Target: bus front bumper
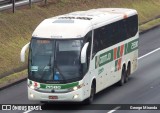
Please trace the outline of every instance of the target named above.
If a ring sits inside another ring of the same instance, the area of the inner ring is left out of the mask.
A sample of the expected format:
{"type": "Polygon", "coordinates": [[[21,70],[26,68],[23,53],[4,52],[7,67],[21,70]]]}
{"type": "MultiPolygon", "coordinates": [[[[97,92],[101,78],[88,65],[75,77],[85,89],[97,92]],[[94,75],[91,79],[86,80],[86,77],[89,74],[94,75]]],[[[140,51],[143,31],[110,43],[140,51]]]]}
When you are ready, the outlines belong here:
{"type": "Polygon", "coordinates": [[[78,89],[78,90],[66,93],[44,93],[36,91],[28,87],[28,99],[30,100],[45,101],[61,102],[80,102],[84,100],[83,95],[82,89],[78,89]]]}

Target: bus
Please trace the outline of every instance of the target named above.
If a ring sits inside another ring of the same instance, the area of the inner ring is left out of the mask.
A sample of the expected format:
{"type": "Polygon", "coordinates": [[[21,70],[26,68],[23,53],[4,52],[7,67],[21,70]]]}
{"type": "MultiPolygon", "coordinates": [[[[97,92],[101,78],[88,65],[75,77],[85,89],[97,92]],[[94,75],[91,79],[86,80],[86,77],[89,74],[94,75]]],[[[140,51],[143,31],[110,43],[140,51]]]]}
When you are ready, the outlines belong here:
{"type": "Polygon", "coordinates": [[[21,61],[24,62],[25,60],[25,52],[29,47],[28,62],[28,100],[37,100],[41,102],[81,102],[85,102],[89,104],[93,101],[95,94],[112,85],[117,83],[121,86],[128,81],[129,76],[136,71],[138,62],[138,40],[139,36],[138,25],[138,15],[137,11],[133,9],[121,8],[100,8],[96,9],[92,9],[85,11],[78,11],[46,19],[40,23],[33,33],[30,42],[23,47],[21,51],[21,61]]]}

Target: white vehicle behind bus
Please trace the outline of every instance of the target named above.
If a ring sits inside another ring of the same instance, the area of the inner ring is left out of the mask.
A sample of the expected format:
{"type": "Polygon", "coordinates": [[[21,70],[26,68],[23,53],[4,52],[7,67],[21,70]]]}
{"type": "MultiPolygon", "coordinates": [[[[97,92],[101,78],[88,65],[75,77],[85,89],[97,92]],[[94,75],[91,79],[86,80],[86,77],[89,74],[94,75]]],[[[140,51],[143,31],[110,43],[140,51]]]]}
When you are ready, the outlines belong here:
{"type": "Polygon", "coordinates": [[[92,102],[95,94],[104,89],[118,82],[120,86],[127,82],[129,75],[136,71],[138,62],[138,40],[139,36],[138,27],[138,16],[137,11],[133,9],[115,8],[102,8],[98,9],[93,9],[86,11],[79,11],[66,14],[47,19],[40,23],[33,33],[31,41],[22,48],[21,55],[21,61],[25,62],[25,51],[29,46],[28,67],[28,96],[29,100],[48,101],[62,102],[69,101],[71,102],[74,101],[80,102],[85,100],[88,104],[92,102]]]}

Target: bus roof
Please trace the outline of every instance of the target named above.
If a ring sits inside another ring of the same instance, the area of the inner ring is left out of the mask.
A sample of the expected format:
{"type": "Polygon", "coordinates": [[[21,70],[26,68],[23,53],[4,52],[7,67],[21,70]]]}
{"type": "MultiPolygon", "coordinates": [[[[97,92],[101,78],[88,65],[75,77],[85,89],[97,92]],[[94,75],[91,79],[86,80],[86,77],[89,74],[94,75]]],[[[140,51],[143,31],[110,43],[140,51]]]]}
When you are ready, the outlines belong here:
{"type": "Polygon", "coordinates": [[[56,38],[60,39],[67,38],[80,38],[85,36],[87,32],[88,32],[93,29],[95,29],[104,25],[120,20],[128,17],[137,14],[137,11],[133,9],[119,8],[100,8],[98,9],[93,9],[85,11],[78,11],[50,18],[46,19],[40,23],[33,33],[32,35],[33,37],[46,38],[56,38]]]}

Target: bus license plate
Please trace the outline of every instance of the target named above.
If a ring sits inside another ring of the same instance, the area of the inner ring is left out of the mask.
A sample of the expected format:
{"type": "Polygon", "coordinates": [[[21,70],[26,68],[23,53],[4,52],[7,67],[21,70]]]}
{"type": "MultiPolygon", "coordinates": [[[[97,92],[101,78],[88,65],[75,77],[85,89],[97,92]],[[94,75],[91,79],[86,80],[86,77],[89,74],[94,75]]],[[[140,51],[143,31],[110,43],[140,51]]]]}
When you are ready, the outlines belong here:
{"type": "Polygon", "coordinates": [[[58,99],[58,96],[49,96],[49,99],[58,99]]]}

